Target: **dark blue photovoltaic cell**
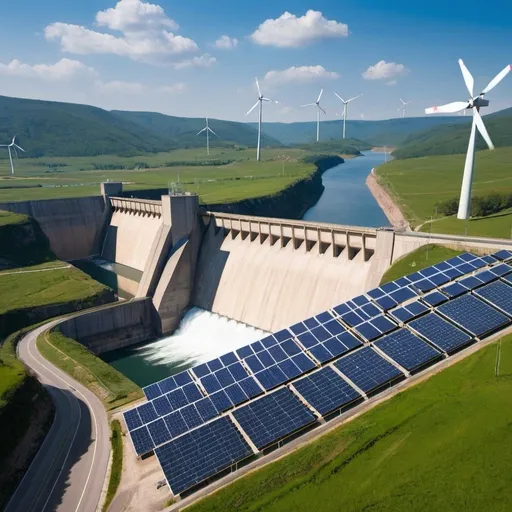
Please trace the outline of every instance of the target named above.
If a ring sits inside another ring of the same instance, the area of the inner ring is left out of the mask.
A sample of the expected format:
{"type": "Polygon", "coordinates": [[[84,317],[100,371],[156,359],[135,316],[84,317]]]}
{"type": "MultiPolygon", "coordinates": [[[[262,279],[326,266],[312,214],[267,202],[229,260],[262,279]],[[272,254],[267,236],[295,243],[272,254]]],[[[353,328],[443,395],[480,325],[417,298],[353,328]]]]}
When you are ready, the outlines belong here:
{"type": "Polygon", "coordinates": [[[484,283],[472,275],[467,277],[459,281],[459,285],[460,284],[466,288],[471,290],[480,286],[484,283]]]}
{"type": "Polygon", "coordinates": [[[439,273],[432,276],[429,279],[437,286],[439,286],[446,283],[450,281],[449,277],[443,273],[439,273]]]}
{"type": "Polygon", "coordinates": [[[321,313],[315,317],[321,324],[323,324],[333,319],[333,318],[332,314],[328,311],[321,313]]]}
{"type": "Polygon", "coordinates": [[[508,274],[512,271],[512,267],[506,264],[501,264],[490,268],[490,271],[495,274],[499,276],[502,276],[508,274]]]}
{"type": "Polygon", "coordinates": [[[314,358],[321,363],[325,363],[329,361],[334,357],[325,347],[321,345],[318,345],[310,349],[310,351],[314,358]]]}
{"type": "Polygon", "coordinates": [[[313,336],[319,341],[324,341],[332,337],[332,335],[327,329],[322,326],[318,326],[310,331],[313,336]]]}
{"type": "Polygon", "coordinates": [[[254,342],[253,343],[249,345],[256,354],[257,354],[263,350],[264,350],[264,347],[262,343],[258,341],[254,342]]]}
{"type": "Polygon", "coordinates": [[[311,370],[316,367],[315,366],[315,365],[311,359],[304,354],[302,353],[295,356],[294,355],[291,359],[295,364],[301,371],[301,374],[311,370]]]}
{"type": "Polygon", "coordinates": [[[447,297],[438,291],[435,291],[421,298],[426,303],[431,306],[436,306],[448,300],[447,297]]]}
{"type": "Polygon", "coordinates": [[[496,263],[497,259],[489,255],[484,255],[486,256],[481,256],[481,258],[480,259],[485,262],[485,263],[489,265],[495,263],[496,263]]]}
{"type": "Polygon", "coordinates": [[[223,366],[222,361],[221,363],[220,359],[215,359],[213,360],[208,362],[207,365],[212,373],[222,368],[223,366]]]}
{"type": "Polygon", "coordinates": [[[233,405],[224,390],[221,390],[211,395],[209,395],[216,409],[221,413],[233,407],[233,405]]]}
{"type": "Polygon", "coordinates": [[[431,267],[427,267],[419,271],[419,273],[428,278],[437,273],[438,272],[437,269],[432,266],[431,267]]]}
{"type": "Polygon", "coordinates": [[[289,380],[293,379],[298,376],[302,373],[300,369],[295,364],[291,359],[288,359],[279,364],[278,367],[282,370],[289,380]]]}
{"type": "Polygon", "coordinates": [[[441,358],[441,354],[429,345],[406,329],[402,328],[382,338],[375,342],[375,346],[384,352],[390,358],[409,371],[413,371],[429,363],[441,358]]]}
{"type": "Polygon", "coordinates": [[[300,322],[290,327],[290,330],[296,335],[302,334],[308,330],[307,326],[302,322],[300,322]]]}
{"type": "Polygon", "coordinates": [[[146,424],[158,418],[158,414],[156,412],[152,403],[148,402],[141,405],[136,408],[144,424],[146,424]]]}
{"type": "Polygon", "coordinates": [[[458,296],[468,292],[468,289],[461,285],[457,282],[455,282],[441,289],[441,291],[449,297],[452,298],[458,297],[458,296]]]}
{"type": "Polygon", "coordinates": [[[307,349],[308,349],[314,346],[318,343],[318,341],[308,330],[308,332],[298,335],[297,338],[302,345],[307,349]]]}
{"type": "Polygon", "coordinates": [[[352,299],[352,301],[355,305],[360,306],[362,306],[368,303],[369,301],[369,299],[363,295],[361,295],[352,299]]]}
{"type": "Polygon", "coordinates": [[[235,381],[239,381],[248,377],[248,373],[247,372],[240,362],[236,362],[227,368],[235,380],[235,381]]]}
{"type": "Polygon", "coordinates": [[[391,331],[397,327],[397,325],[385,316],[380,316],[375,318],[370,321],[373,326],[379,330],[383,334],[387,333],[391,331]]]}
{"type": "Polygon", "coordinates": [[[333,363],[339,370],[364,392],[368,393],[400,377],[403,377],[403,373],[399,371],[396,367],[379,355],[371,347],[365,347],[346,356],[333,363]]]}
{"type": "Polygon", "coordinates": [[[498,279],[498,276],[494,274],[488,270],[484,270],[474,275],[479,279],[479,280],[485,283],[488,283],[494,281],[498,279]]]}
{"type": "Polygon", "coordinates": [[[266,367],[272,366],[275,362],[270,353],[266,351],[262,351],[257,355],[263,366],[266,367]]]}
{"type": "Polygon", "coordinates": [[[502,279],[507,282],[511,284],[512,284],[512,275],[509,275],[502,278],[502,279]]]}
{"type": "Polygon", "coordinates": [[[234,383],[236,381],[235,380],[227,368],[222,369],[215,372],[215,375],[222,387],[224,388],[234,383]]]}
{"type": "Polygon", "coordinates": [[[399,285],[398,285],[394,282],[390,282],[386,283],[380,287],[384,292],[388,294],[398,289],[399,289],[399,285]]]}
{"type": "Polygon", "coordinates": [[[414,317],[415,316],[404,307],[400,307],[402,308],[397,308],[393,310],[389,313],[392,317],[403,323],[407,322],[408,321],[414,317]]]}
{"type": "Polygon", "coordinates": [[[213,403],[210,398],[206,397],[199,401],[195,404],[196,408],[200,415],[203,421],[205,422],[215,417],[218,413],[213,403]]]}
{"type": "Polygon", "coordinates": [[[383,309],[386,311],[396,306],[397,302],[392,299],[392,298],[388,296],[385,296],[378,299],[376,299],[376,303],[383,309]]]}
{"type": "Polygon", "coordinates": [[[129,431],[133,430],[143,425],[143,423],[138,413],[137,409],[132,409],[125,412],[124,415],[125,422],[129,431]]]}
{"type": "MultiPolygon", "coordinates": [[[[376,289],[371,290],[366,294],[369,296],[373,299],[377,299],[387,294],[380,288],[376,288],[376,289]]],[[[336,308],[333,309],[340,314],[342,313],[338,312],[336,308]]]]}
{"type": "Polygon", "coordinates": [[[361,335],[365,339],[368,341],[371,341],[377,338],[381,335],[381,332],[368,322],[366,322],[356,327],[357,333],[361,335]]]}
{"type": "Polygon", "coordinates": [[[512,258],[512,252],[511,252],[507,250],[501,250],[491,255],[496,259],[502,261],[507,261],[507,260],[512,258]]]}
{"type": "Polygon", "coordinates": [[[189,403],[191,403],[201,399],[203,396],[200,390],[195,383],[191,383],[186,385],[182,388],[189,403]]]}
{"type": "Polygon", "coordinates": [[[497,281],[484,286],[474,292],[477,296],[483,298],[496,307],[510,316],[512,316],[512,287],[500,281],[497,281]]]}
{"type": "Polygon", "coordinates": [[[189,430],[198,426],[202,424],[203,421],[194,404],[190,404],[182,409],[180,411],[183,418],[189,430]]]}
{"type": "Polygon", "coordinates": [[[389,294],[389,295],[392,299],[398,303],[401,303],[406,301],[416,296],[416,292],[415,294],[410,288],[406,287],[398,290],[389,294]]]}
{"type": "Polygon", "coordinates": [[[163,419],[161,418],[157,420],[148,424],[147,427],[155,446],[168,442],[172,438],[163,419]]]}
{"type": "Polygon", "coordinates": [[[348,326],[352,327],[356,326],[360,324],[364,321],[363,318],[353,311],[351,311],[341,316],[341,318],[348,326]]]}
{"type": "Polygon", "coordinates": [[[172,412],[173,410],[167,398],[168,397],[164,395],[153,400],[153,404],[156,411],[159,416],[163,416],[172,412]]]}
{"type": "Polygon", "coordinates": [[[349,350],[362,346],[362,342],[359,340],[353,335],[351,333],[345,332],[338,336],[337,335],[337,339],[343,343],[347,348],[349,350]]]}
{"type": "Polygon", "coordinates": [[[275,346],[277,343],[276,339],[272,336],[267,336],[261,340],[262,345],[266,348],[268,349],[271,347],[275,346]]]}
{"type": "Polygon", "coordinates": [[[436,309],[457,324],[461,326],[469,332],[476,336],[483,336],[488,333],[503,327],[510,323],[510,320],[504,315],[482,301],[472,295],[467,294],[440,306],[436,309]]]}
{"type": "Polygon", "coordinates": [[[199,378],[203,377],[209,373],[210,373],[210,371],[206,363],[203,363],[193,368],[194,374],[199,378]]]}
{"type": "Polygon", "coordinates": [[[331,412],[341,408],[361,398],[361,395],[356,391],[330,367],[324,367],[322,369],[294,382],[293,386],[310,405],[323,416],[331,412]]]}
{"type": "Polygon", "coordinates": [[[253,398],[263,393],[263,391],[256,381],[253,377],[249,377],[239,382],[241,387],[245,393],[249,398],[253,398]]]}
{"type": "Polygon", "coordinates": [[[448,276],[452,280],[463,275],[463,272],[460,271],[456,268],[451,268],[445,271],[444,270],[444,274],[448,276]]]}
{"type": "Polygon", "coordinates": [[[226,366],[237,362],[239,360],[234,352],[230,352],[220,357],[222,363],[226,366]]]}
{"type": "Polygon", "coordinates": [[[308,329],[312,329],[321,324],[313,317],[311,318],[309,318],[303,321],[304,323],[308,328],[308,329]]]}
{"type": "Polygon", "coordinates": [[[342,315],[347,312],[350,311],[350,308],[344,303],[333,308],[333,309],[338,315],[342,315]]]}
{"type": "Polygon", "coordinates": [[[450,353],[470,343],[472,339],[469,335],[434,313],[429,313],[427,315],[412,321],[408,325],[430,342],[445,352],[450,353]]]}
{"type": "Polygon", "coordinates": [[[148,430],[146,426],[144,426],[130,432],[130,434],[136,453],[140,456],[150,452],[150,451],[154,449],[154,444],[148,430]]]}
{"type": "Polygon", "coordinates": [[[300,348],[298,346],[295,342],[291,340],[286,340],[288,341],[285,341],[280,345],[282,349],[286,352],[288,356],[292,356],[297,354],[301,352],[300,348]]]}
{"type": "MultiPolygon", "coordinates": [[[[269,352],[272,357],[276,362],[280,362],[288,358],[288,356],[286,353],[280,346],[276,345],[276,346],[269,348],[269,352]]],[[[317,342],[315,338],[314,340],[314,344],[318,343],[317,342]]]]}
{"type": "Polygon", "coordinates": [[[235,463],[252,455],[251,449],[228,417],[223,417],[184,435],[178,439],[171,441],[155,450],[157,456],[170,488],[175,495],[183,492],[211,477],[235,463]]]}
{"type": "Polygon", "coordinates": [[[464,264],[458,266],[457,269],[461,271],[463,274],[467,274],[473,271],[474,269],[474,267],[468,263],[464,263],[464,264]]]}
{"type": "Polygon", "coordinates": [[[246,401],[248,398],[239,384],[237,383],[225,388],[226,393],[232,402],[235,406],[246,401]]]}
{"type": "Polygon", "coordinates": [[[343,332],[345,332],[345,328],[336,320],[332,320],[324,325],[325,329],[332,335],[335,335],[340,334],[343,332]]]}
{"type": "Polygon", "coordinates": [[[163,393],[168,393],[176,389],[177,385],[174,379],[175,378],[171,376],[159,382],[159,386],[163,393]]]}
{"type": "Polygon", "coordinates": [[[347,349],[343,343],[341,342],[336,338],[330,338],[332,339],[326,341],[323,345],[334,357],[338,357],[347,352],[347,349]]]}
{"type": "Polygon", "coordinates": [[[424,276],[418,272],[416,272],[414,273],[407,276],[407,277],[410,281],[414,283],[420,281],[424,279],[424,276]]]}
{"type": "Polygon", "coordinates": [[[192,379],[188,371],[184,371],[182,372],[177,374],[173,376],[176,383],[178,387],[183,386],[188,383],[192,382],[192,379]]]}
{"type": "Polygon", "coordinates": [[[155,383],[150,385],[143,388],[143,391],[145,395],[148,400],[152,400],[163,394],[158,384],[159,383],[155,383]]]}
{"type": "MultiPolygon", "coordinates": [[[[221,389],[223,387],[222,386],[215,375],[213,374],[209,374],[202,378],[201,382],[206,391],[210,394],[215,392],[221,389]]],[[[249,364],[248,362],[249,366],[252,366],[249,364]]]]}
{"type": "Polygon", "coordinates": [[[291,391],[286,388],[281,389],[249,403],[233,412],[234,417],[258,449],[268,446],[304,427],[316,421],[315,417],[298,399],[291,391]]]}
{"type": "Polygon", "coordinates": [[[253,352],[250,346],[244,346],[237,350],[236,349],[236,354],[237,354],[239,358],[243,359],[253,354],[253,352]]]}
{"type": "Polygon", "coordinates": [[[417,289],[423,292],[427,292],[437,287],[436,286],[431,280],[427,279],[423,279],[423,280],[416,282],[414,285],[417,289]]]}
{"type": "Polygon", "coordinates": [[[182,434],[188,430],[188,428],[179,410],[163,418],[170,433],[173,438],[177,437],[182,434]]]}

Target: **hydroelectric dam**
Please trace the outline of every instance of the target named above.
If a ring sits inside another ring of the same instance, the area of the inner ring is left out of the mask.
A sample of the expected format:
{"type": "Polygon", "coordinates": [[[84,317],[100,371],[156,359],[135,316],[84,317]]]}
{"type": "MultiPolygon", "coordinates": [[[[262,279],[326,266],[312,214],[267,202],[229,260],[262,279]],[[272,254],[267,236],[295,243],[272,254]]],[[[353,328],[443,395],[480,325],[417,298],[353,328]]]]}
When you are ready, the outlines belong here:
{"type": "MultiPolygon", "coordinates": [[[[408,232],[396,232],[388,228],[370,228],[213,212],[201,208],[196,195],[162,195],[159,201],[127,197],[120,183],[107,182],[101,185],[102,195],[97,197],[20,202],[0,204],[0,208],[30,215],[36,219],[49,240],[53,251],[60,259],[74,261],[81,268],[84,263],[98,260],[119,271],[115,273],[116,287],[124,290],[133,298],[80,314],[59,325],[63,333],[81,342],[95,353],[104,355],[124,347],[130,347],[174,333],[186,312],[203,312],[232,324],[231,330],[224,332],[221,327],[217,336],[224,344],[218,347],[211,343],[196,350],[195,345],[220,327],[203,318],[203,331],[180,337],[191,325],[182,325],[175,340],[157,342],[151,355],[157,363],[171,349],[178,364],[189,364],[202,355],[210,358],[260,337],[263,331],[276,331],[307,318],[378,286],[384,273],[398,258],[427,243],[441,243],[487,253],[497,247],[493,241],[455,238],[408,232]]],[[[165,368],[149,377],[154,380],[168,376],[169,368],[165,368]]]]}

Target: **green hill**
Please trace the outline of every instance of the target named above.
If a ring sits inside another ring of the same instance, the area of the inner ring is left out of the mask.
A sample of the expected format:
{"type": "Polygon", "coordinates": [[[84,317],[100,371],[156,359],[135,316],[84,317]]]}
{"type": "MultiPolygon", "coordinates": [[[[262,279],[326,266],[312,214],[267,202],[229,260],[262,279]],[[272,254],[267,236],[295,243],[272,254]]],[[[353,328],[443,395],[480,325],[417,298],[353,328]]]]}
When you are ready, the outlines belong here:
{"type": "MultiPolygon", "coordinates": [[[[379,121],[369,121],[351,120],[347,121],[347,133],[353,138],[366,141],[371,144],[377,146],[389,145],[395,147],[402,145],[412,133],[450,123],[462,123],[468,120],[461,117],[444,117],[434,117],[398,118],[379,121]]],[[[284,144],[288,145],[314,142],[316,135],[316,122],[299,122],[295,123],[264,123],[263,128],[264,133],[279,140],[284,144]]],[[[324,141],[341,138],[342,122],[337,120],[335,121],[322,121],[320,131],[320,138],[324,141]]]]}
{"type": "MultiPolygon", "coordinates": [[[[471,127],[471,118],[467,115],[463,124],[449,124],[426,130],[410,136],[401,147],[393,152],[393,156],[400,159],[436,155],[442,155],[466,153],[471,127]]],[[[512,109],[508,109],[484,117],[484,121],[491,139],[496,147],[512,146],[512,109]]],[[[487,149],[487,145],[478,133],[477,138],[477,149],[487,149]]]]}
{"type": "Polygon", "coordinates": [[[372,149],[372,145],[366,142],[356,139],[348,138],[346,139],[341,139],[322,142],[323,141],[317,142],[297,144],[295,147],[305,150],[326,153],[335,153],[345,155],[359,155],[361,151],[364,151],[372,149]]]}
{"type": "MultiPolygon", "coordinates": [[[[186,148],[203,147],[206,143],[206,135],[197,136],[198,132],[205,127],[205,118],[187,118],[170,116],[158,113],[148,112],[113,111],[111,112],[119,118],[139,125],[162,136],[166,139],[173,140],[179,148],[186,148]]],[[[218,136],[210,134],[210,142],[212,146],[232,147],[232,144],[251,147],[256,145],[257,133],[255,128],[245,123],[213,119],[209,119],[209,126],[218,136]]],[[[262,134],[262,146],[280,146],[281,142],[267,135],[262,134]]]]}
{"type": "MultiPolygon", "coordinates": [[[[195,135],[204,125],[204,119],[178,118],[155,113],[135,112],[110,112],[93,106],[65,103],[5,97],[0,96],[0,142],[6,144],[16,135],[18,144],[25,148],[27,157],[56,156],[93,156],[105,154],[126,155],[161,152],[175,149],[205,146],[204,137],[195,135]]],[[[218,140],[212,140],[212,145],[235,146],[254,146],[257,139],[257,131],[247,124],[228,121],[212,120],[212,128],[219,136],[218,140]]],[[[268,137],[263,140],[264,145],[280,146],[277,140],[268,137]]],[[[7,152],[1,152],[0,158],[7,158],[7,152]]]]}

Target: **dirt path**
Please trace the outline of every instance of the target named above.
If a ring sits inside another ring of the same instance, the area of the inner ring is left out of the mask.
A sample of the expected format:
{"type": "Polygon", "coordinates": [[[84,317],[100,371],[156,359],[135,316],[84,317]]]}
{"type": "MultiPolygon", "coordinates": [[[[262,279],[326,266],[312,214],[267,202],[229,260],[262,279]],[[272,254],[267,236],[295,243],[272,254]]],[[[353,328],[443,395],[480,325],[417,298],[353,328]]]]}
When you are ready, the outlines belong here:
{"type": "Polygon", "coordinates": [[[67,266],[54,267],[41,269],[33,270],[18,271],[8,272],[4,272],[0,273],[0,277],[5,275],[22,274],[30,273],[45,272],[49,271],[60,270],[70,268],[73,266],[71,265],[65,265],[67,266]]]}
{"type": "Polygon", "coordinates": [[[372,169],[371,173],[367,176],[366,184],[369,189],[391,224],[396,230],[410,230],[409,224],[398,207],[393,201],[385,189],[379,184],[375,175],[375,169],[372,169]]]}

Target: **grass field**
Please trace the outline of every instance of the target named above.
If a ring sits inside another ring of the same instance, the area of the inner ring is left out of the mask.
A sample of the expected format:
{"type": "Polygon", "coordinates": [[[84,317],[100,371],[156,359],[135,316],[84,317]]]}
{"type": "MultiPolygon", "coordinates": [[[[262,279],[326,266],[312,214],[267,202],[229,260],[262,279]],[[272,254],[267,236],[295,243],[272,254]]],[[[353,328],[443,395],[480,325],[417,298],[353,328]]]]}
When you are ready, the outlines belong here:
{"type": "Polygon", "coordinates": [[[110,436],[112,455],[112,462],[109,482],[105,502],[103,506],[103,512],[106,512],[116,493],[120,483],[121,479],[123,463],[123,450],[122,429],[119,420],[113,420],[111,423],[111,438],[110,436]]]}
{"type": "Polygon", "coordinates": [[[56,331],[42,333],[37,340],[38,351],[48,360],[95,393],[102,402],[107,410],[111,410],[132,401],[144,397],[141,388],[111,366],[103,361],[91,352],[83,345],[73,340],[56,331]]]}
{"type": "Polygon", "coordinates": [[[72,266],[58,270],[32,271],[58,267],[67,267],[65,262],[55,261],[36,266],[7,270],[0,272],[0,315],[12,310],[80,300],[87,300],[105,291],[105,287],[81,271],[72,266]]]}
{"type": "Polygon", "coordinates": [[[256,162],[254,150],[239,150],[218,148],[212,149],[210,157],[206,157],[204,149],[177,150],[172,152],[123,158],[115,156],[21,159],[17,162],[16,177],[12,177],[5,161],[0,160],[0,202],[99,195],[99,184],[107,179],[123,182],[125,190],[167,188],[171,182],[180,182],[184,190],[198,193],[202,203],[226,202],[272,194],[305,177],[315,170],[314,165],[301,162],[302,158],[311,153],[298,149],[265,149],[262,153],[262,162],[256,162]],[[223,165],[211,165],[219,161],[223,165]]]}
{"type": "Polygon", "coordinates": [[[497,379],[494,374],[496,344],[492,344],[423,383],[403,392],[344,426],[337,429],[286,457],[247,476],[188,509],[193,512],[222,511],[309,512],[313,510],[332,511],[449,511],[479,512],[486,510],[495,512],[511,510],[510,479],[512,468],[512,450],[507,449],[512,440],[512,335],[503,339],[500,375],[497,379]]]}
{"type": "Polygon", "coordinates": [[[434,245],[426,245],[408,254],[397,261],[386,271],[381,280],[381,284],[396,280],[401,277],[448,259],[461,253],[463,251],[456,251],[445,247],[434,245]]]}
{"type": "MultiPolygon", "coordinates": [[[[460,154],[455,155],[428,157],[402,160],[395,160],[377,168],[378,181],[387,188],[408,219],[412,226],[416,226],[429,219],[433,214],[436,219],[435,204],[439,202],[459,196],[463,172],[465,155],[460,154]]],[[[491,192],[507,193],[512,191],[512,174],[511,170],[512,154],[512,147],[505,147],[490,151],[479,151],[476,155],[473,188],[473,196],[480,195],[486,195],[491,192]]],[[[466,223],[453,218],[448,223],[460,224],[462,231],[466,223]]],[[[508,217],[507,221],[501,220],[509,227],[507,238],[509,238],[511,223],[506,224],[512,217],[508,217]]],[[[499,226],[496,231],[502,235],[503,229],[499,226]]],[[[451,229],[459,229],[454,225],[451,229]]]]}

